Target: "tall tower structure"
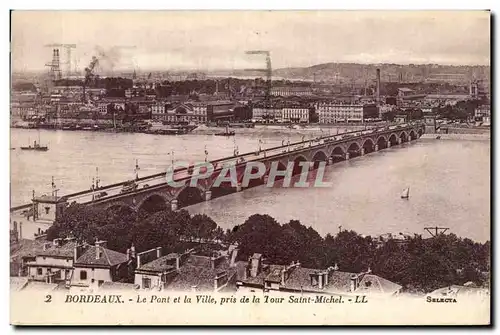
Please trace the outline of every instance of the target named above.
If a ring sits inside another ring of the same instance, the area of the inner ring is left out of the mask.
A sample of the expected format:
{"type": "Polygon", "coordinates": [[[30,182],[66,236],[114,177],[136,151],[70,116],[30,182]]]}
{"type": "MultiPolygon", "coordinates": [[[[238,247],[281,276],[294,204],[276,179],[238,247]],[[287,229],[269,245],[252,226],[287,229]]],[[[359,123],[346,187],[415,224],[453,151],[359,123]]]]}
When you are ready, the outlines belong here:
{"type": "Polygon", "coordinates": [[[376,102],[378,106],[380,103],[380,86],[381,82],[380,73],[380,69],[376,69],[376,102]]]}
{"type": "Polygon", "coordinates": [[[62,76],[61,73],[60,64],[59,49],[53,49],[53,53],[52,62],[48,64],[45,65],[50,68],[49,70],[49,74],[51,81],[53,81],[60,80],[62,76]]]}

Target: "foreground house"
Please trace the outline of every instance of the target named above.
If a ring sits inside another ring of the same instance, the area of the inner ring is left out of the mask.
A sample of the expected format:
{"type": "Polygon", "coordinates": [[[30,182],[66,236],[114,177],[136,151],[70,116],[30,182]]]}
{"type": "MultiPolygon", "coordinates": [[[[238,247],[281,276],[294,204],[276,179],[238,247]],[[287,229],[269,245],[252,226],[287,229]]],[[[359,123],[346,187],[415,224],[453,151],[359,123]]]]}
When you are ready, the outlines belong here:
{"type": "Polygon", "coordinates": [[[337,266],[324,269],[303,268],[299,262],[293,262],[289,266],[280,265],[266,264],[261,254],[256,253],[246,262],[238,262],[239,278],[237,285],[239,292],[281,292],[305,294],[315,294],[352,296],[359,295],[382,296],[390,296],[398,294],[401,290],[402,286],[380,277],[372,274],[370,270],[360,273],[354,273],[339,271],[337,266]]]}
{"type": "Polygon", "coordinates": [[[140,289],[147,290],[161,290],[207,292],[235,291],[236,277],[237,273],[235,265],[235,259],[238,251],[233,245],[227,252],[215,252],[207,254],[197,253],[192,249],[182,253],[172,253],[162,256],[162,249],[158,248],[137,254],[137,268],[135,272],[135,283],[140,289]]]}
{"type": "Polygon", "coordinates": [[[96,241],[94,247],[87,244],[78,245],[74,251],[74,272],[71,281],[71,289],[78,290],[97,289],[106,282],[128,281],[135,265],[134,255],[135,251],[129,249],[126,254],[111,250],[106,247],[106,241],[96,241]]]}
{"type": "Polygon", "coordinates": [[[43,249],[37,252],[35,258],[26,262],[27,272],[28,277],[32,280],[39,281],[43,281],[47,283],[67,282],[71,279],[73,271],[74,249],[76,246],[76,242],[71,239],[62,239],[58,238],[53,240],[52,242],[47,242],[43,244],[43,249]]]}

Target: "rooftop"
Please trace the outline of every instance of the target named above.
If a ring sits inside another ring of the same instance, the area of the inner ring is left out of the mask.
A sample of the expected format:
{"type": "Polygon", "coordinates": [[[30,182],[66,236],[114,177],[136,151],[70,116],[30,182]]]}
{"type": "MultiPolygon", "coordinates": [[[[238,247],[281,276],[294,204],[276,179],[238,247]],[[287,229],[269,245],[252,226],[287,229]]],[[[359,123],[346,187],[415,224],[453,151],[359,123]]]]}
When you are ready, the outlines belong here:
{"type": "MultiPolygon", "coordinates": [[[[347,272],[341,271],[331,271],[329,276],[328,283],[321,290],[317,285],[313,285],[311,281],[311,275],[325,272],[325,269],[315,269],[298,266],[288,270],[288,278],[286,278],[285,283],[282,287],[290,290],[319,291],[333,293],[350,293],[350,281],[352,275],[359,275],[356,273],[347,272]]],[[[401,286],[378,276],[370,274],[365,274],[360,281],[356,292],[373,293],[393,293],[399,290],[401,286]]],[[[281,282],[281,273],[285,266],[281,265],[269,265],[269,270],[260,272],[256,277],[249,277],[242,281],[252,284],[262,284],[266,281],[281,282]]],[[[240,279],[243,272],[241,269],[238,273],[240,279]]],[[[242,266],[237,265],[238,270],[242,266]]]]}
{"type": "Polygon", "coordinates": [[[171,265],[168,261],[172,259],[175,259],[175,254],[170,254],[156,259],[143,265],[138,268],[138,270],[157,272],[162,272],[171,270],[175,268],[175,266],[171,265]]]}
{"type": "Polygon", "coordinates": [[[89,248],[79,257],[75,263],[75,265],[91,265],[112,266],[127,262],[127,255],[122,253],[111,250],[104,247],[89,246],[89,248]],[[99,247],[103,252],[102,257],[96,258],[96,254],[99,247]]]}
{"type": "Polygon", "coordinates": [[[72,258],[74,255],[74,249],[76,245],[76,242],[72,241],[66,243],[61,246],[55,246],[53,243],[49,245],[47,241],[47,248],[44,250],[39,251],[38,250],[37,255],[44,256],[57,256],[61,257],[72,258]]]}

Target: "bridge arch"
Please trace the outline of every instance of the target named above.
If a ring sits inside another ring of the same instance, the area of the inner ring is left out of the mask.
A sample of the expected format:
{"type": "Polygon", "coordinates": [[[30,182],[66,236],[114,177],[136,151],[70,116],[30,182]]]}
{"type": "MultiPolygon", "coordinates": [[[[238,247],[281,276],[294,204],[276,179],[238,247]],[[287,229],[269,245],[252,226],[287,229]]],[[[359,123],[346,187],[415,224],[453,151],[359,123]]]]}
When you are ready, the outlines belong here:
{"type": "Polygon", "coordinates": [[[332,159],[332,163],[343,161],[346,159],[346,153],[343,148],[342,146],[335,146],[332,151],[330,156],[332,159]]]}
{"type": "Polygon", "coordinates": [[[351,158],[355,157],[360,156],[361,152],[361,147],[357,142],[353,142],[348,145],[347,150],[346,150],[350,157],[351,158]]]}
{"type": "Polygon", "coordinates": [[[423,129],[421,128],[419,128],[417,132],[419,139],[423,134],[423,129]]]}
{"type": "Polygon", "coordinates": [[[398,143],[398,136],[394,133],[392,133],[389,138],[387,142],[391,144],[391,146],[397,145],[398,143]]]}
{"type": "Polygon", "coordinates": [[[412,129],[409,134],[409,139],[410,141],[415,140],[417,139],[417,135],[415,131],[412,129]]]}
{"type": "Polygon", "coordinates": [[[293,169],[292,176],[294,176],[301,173],[302,169],[303,169],[301,165],[300,167],[300,162],[307,161],[308,161],[306,157],[304,155],[300,154],[296,156],[295,156],[293,160],[293,169]]]}
{"type": "Polygon", "coordinates": [[[408,133],[407,135],[406,131],[402,131],[399,136],[399,139],[400,137],[402,143],[404,142],[408,142],[408,133]]]}
{"type": "Polygon", "coordinates": [[[138,205],[137,207],[138,211],[145,211],[151,214],[168,208],[169,202],[167,198],[163,195],[159,193],[153,193],[144,198],[138,205]]]}
{"type": "Polygon", "coordinates": [[[363,143],[362,145],[362,149],[363,149],[365,154],[367,154],[373,152],[375,148],[375,145],[372,139],[370,138],[366,138],[363,143]]]}
{"type": "Polygon", "coordinates": [[[178,202],[178,208],[184,207],[198,203],[203,201],[204,200],[203,193],[199,188],[186,185],[186,186],[182,188],[180,192],[177,194],[176,199],[178,202]]]}
{"type": "Polygon", "coordinates": [[[379,150],[387,148],[388,139],[385,136],[381,135],[383,136],[379,136],[376,141],[376,145],[377,145],[379,150]]]}
{"type": "Polygon", "coordinates": [[[326,153],[322,150],[317,150],[313,155],[312,161],[314,162],[314,169],[316,169],[319,167],[319,163],[322,162],[328,162],[328,154],[326,153]]]}

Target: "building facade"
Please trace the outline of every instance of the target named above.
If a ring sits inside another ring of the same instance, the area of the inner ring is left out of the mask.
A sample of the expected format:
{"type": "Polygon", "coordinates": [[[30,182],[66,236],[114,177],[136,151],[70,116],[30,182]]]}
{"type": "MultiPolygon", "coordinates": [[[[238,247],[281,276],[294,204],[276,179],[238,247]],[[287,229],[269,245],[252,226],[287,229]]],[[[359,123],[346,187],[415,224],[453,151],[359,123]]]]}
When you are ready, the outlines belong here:
{"type": "Polygon", "coordinates": [[[318,115],[320,123],[328,124],[340,122],[364,122],[364,105],[358,105],[340,104],[334,103],[324,102],[316,105],[316,112],[318,115]]]}
{"type": "Polygon", "coordinates": [[[309,123],[309,108],[283,108],[282,111],[282,122],[303,123],[309,123]]]}
{"type": "Polygon", "coordinates": [[[475,109],[475,114],[474,114],[476,121],[481,121],[484,123],[490,123],[491,121],[491,109],[489,105],[482,105],[475,109]]]}
{"type": "Polygon", "coordinates": [[[90,289],[96,289],[106,282],[124,281],[128,279],[135,263],[134,262],[133,251],[128,251],[126,255],[106,248],[106,241],[96,241],[95,246],[85,245],[79,245],[75,247],[74,256],[74,269],[73,276],[71,280],[71,288],[74,290],[80,290],[84,291],[90,289]]]}
{"type": "Polygon", "coordinates": [[[54,283],[62,281],[69,281],[71,279],[73,271],[74,249],[77,243],[71,240],[55,239],[53,241],[44,243],[43,250],[37,252],[35,259],[26,263],[28,278],[35,281],[43,281],[49,283],[54,283]]]}

